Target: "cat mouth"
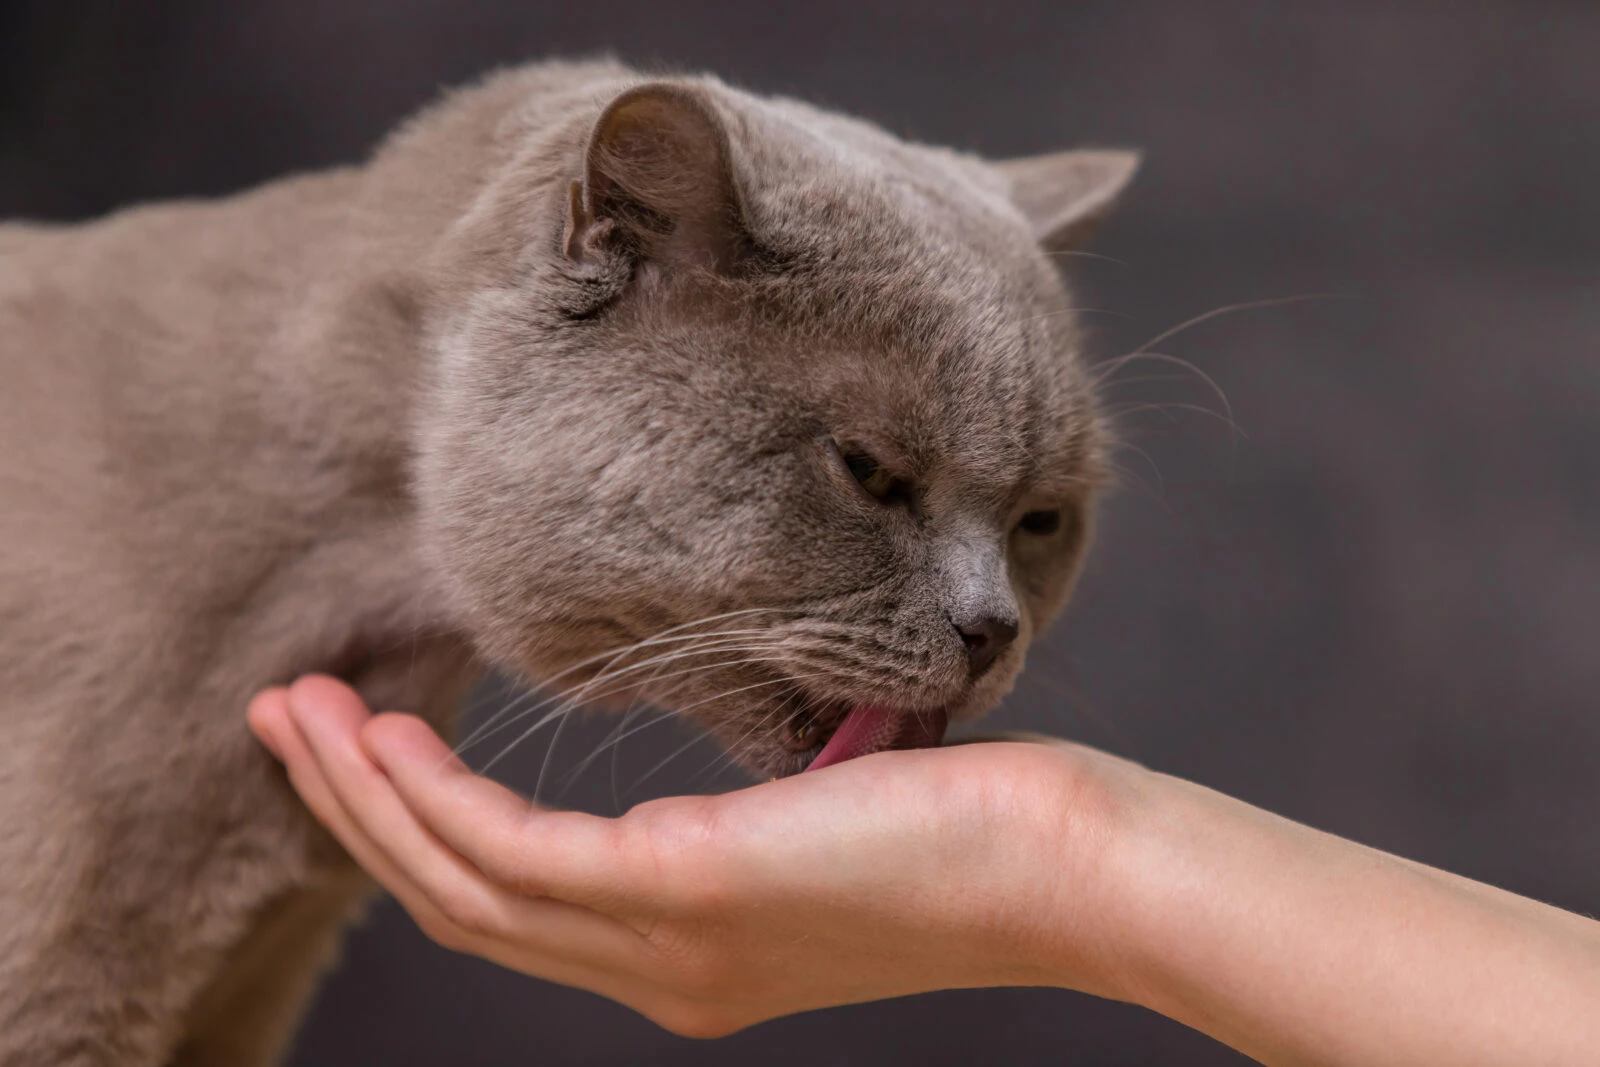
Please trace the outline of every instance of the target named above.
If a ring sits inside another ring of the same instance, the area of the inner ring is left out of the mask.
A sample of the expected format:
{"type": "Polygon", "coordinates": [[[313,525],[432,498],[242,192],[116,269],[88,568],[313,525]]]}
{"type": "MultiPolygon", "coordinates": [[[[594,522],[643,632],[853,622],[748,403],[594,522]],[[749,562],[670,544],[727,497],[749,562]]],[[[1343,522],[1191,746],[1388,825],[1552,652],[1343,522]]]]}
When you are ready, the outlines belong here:
{"type": "Polygon", "coordinates": [[[841,717],[829,727],[821,731],[812,746],[817,751],[801,771],[813,771],[877,752],[932,747],[941,744],[948,723],[948,714],[945,708],[914,710],[898,709],[879,704],[863,703],[848,706],[841,717]]]}

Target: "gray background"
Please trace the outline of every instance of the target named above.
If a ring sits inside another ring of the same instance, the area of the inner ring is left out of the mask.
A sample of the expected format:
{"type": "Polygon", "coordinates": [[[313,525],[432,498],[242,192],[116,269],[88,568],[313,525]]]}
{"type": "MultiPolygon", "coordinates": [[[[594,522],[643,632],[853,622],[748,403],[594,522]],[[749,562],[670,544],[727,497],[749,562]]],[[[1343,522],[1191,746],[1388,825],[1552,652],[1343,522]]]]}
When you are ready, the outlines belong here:
{"type": "MultiPolygon", "coordinates": [[[[1087,304],[1130,316],[1096,315],[1095,352],[1106,358],[1217,306],[1314,292],[1338,296],[1219,317],[1160,345],[1220,382],[1241,433],[1182,405],[1220,405],[1196,380],[1138,381],[1173,368],[1131,366],[1114,391],[1131,444],[1076,606],[1041,646],[1001,717],[1101,745],[1340,834],[1588,913],[1600,910],[1594,815],[1599,801],[1600,363],[1600,9],[1576,5],[813,3],[801,6],[434,0],[189,3],[142,1],[0,5],[0,214],[78,219],[139,198],[227,191],[293,169],[356,158],[389,126],[445,85],[519,58],[612,49],[631,59],[710,68],[751,87],[793,93],[874,118],[902,133],[1001,155],[1089,141],[1143,146],[1148,167],[1097,250],[1118,259],[1074,265],[1087,304]]],[[[1236,1063],[1239,1056],[1143,1010],[1053,991],[969,991],[817,1013],[707,1044],[673,1038],[617,1006],[436,950],[388,903],[356,934],[301,1037],[296,1064],[516,1064],[1236,1063]]],[[[627,796],[734,785],[700,745],[627,796]]],[[[623,790],[680,739],[647,731],[624,748],[617,776],[623,790]]],[[[593,724],[565,736],[551,766],[569,769],[599,734],[593,724]]],[[[580,780],[570,798],[608,811],[609,771],[580,780]]],[[[541,755],[533,751],[510,774],[529,782],[541,755]]]]}

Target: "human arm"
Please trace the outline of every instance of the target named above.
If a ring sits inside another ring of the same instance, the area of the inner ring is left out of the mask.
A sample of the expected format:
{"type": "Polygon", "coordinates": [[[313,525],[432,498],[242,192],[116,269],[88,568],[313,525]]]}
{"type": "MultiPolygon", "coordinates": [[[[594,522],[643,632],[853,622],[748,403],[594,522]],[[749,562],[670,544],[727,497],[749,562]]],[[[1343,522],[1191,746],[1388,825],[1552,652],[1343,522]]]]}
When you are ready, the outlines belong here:
{"type": "Polygon", "coordinates": [[[1203,1031],[1267,1064],[1335,1064],[1570,1065],[1600,1063],[1600,922],[1317,831],[1188,782],[1140,770],[1136,798],[1126,806],[1107,882],[1118,887],[1101,918],[1116,934],[1125,965],[1124,997],[1203,1031]]]}
{"type": "Polygon", "coordinates": [[[671,798],[642,805],[618,820],[542,810],[459,766],[424,724],[401,715],[370,719],[352,692],[323,678],[262,694],[250,708],[255,729],[285,760],[295,785],[319,816],[436,940],[523,971],[603,993],[682,1033],[712,1036],[793,1011],[941,988],[988,985],[1058,985],[1145,1004],[1271,1063],[1559,1063],[1595,1061],[1600,1041],[1600,924],[1318,833],[1212,792],[1075,745],[994,744],[883,754],[717,797],[671,798]]]}

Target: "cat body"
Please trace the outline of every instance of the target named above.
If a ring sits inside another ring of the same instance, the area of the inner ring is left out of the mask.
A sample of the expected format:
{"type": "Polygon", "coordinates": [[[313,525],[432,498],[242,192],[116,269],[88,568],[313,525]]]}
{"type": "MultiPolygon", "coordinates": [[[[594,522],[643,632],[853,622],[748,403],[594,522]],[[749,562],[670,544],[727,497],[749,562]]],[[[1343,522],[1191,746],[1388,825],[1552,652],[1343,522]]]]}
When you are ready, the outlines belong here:
{"type": "Polygon", "coordinates": [[[649,82],[616,63],[530,65],[453,95],[397,132],[366,165],[284,180],[226,200],[138,207],[83,226],[0,225],[0,812],[0,1064],[271,1064],[370,884],[308,815],[243,722],[251,694],[314,670],[350,679],[373,706],[416,711],[442,728],[485,666],[594,686],[587,694],[688,709],[756,771],[798,771],[827,727],[863,700],[981,715],[1011,685],[1028,639],[1064,601],[1086,539],[1101,436],[1050,250],[1079,241],[1132,172],[1124,153],[1068,153],[1002,166],[898,141],[866,124],[693,77],[649,82]],[[624,667],[594,654],[651,639],[674,654],[699,651],[700,673],[624,667]]]}

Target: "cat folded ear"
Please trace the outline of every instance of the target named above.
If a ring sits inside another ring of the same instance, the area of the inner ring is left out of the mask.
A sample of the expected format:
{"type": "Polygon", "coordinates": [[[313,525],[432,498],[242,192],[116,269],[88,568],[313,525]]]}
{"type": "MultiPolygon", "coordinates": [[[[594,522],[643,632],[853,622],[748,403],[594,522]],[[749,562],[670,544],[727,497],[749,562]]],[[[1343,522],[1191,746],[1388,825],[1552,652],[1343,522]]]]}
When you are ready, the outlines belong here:
{"type": "Polygon", "coordinates": [[[1047,252],[1068,251],[1086,242],[1094,233],[1136,171],[1140,161],[1138,152],[1123,150],[1072,150],[998,162],[995,166],[1011,180],[1011,199],[1032,225],[1036,241],[1047,252]]]}
{"type": "Polygon", "coordinates": [[[696,88],[655,82],[627,90],[609,104],[596,122],[587,144],[584,180],[571,182],[563,250],[569,259],[579,262],[603,256],[620,254],[677,266],[698,266],[725,273],[737,264],[749,247],[740,194],[732,172],[726,129],[708,100],[696,88]]]}

